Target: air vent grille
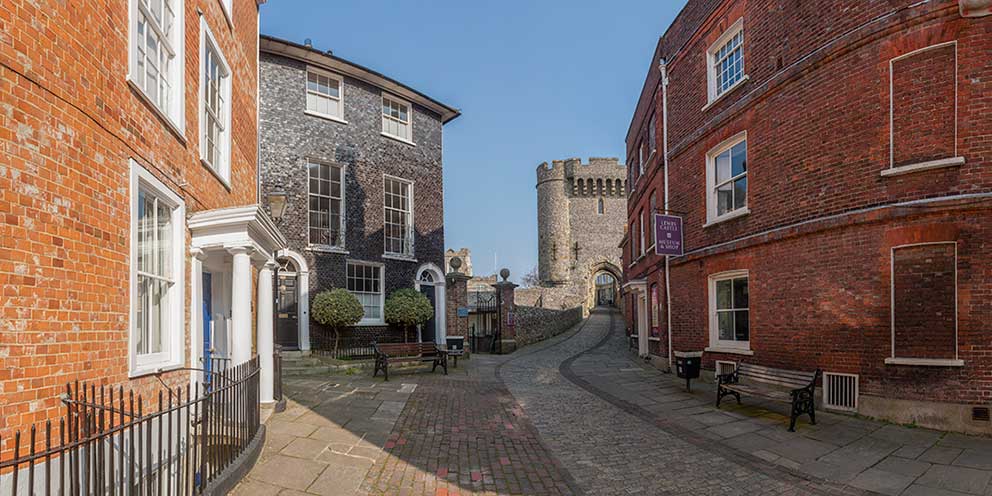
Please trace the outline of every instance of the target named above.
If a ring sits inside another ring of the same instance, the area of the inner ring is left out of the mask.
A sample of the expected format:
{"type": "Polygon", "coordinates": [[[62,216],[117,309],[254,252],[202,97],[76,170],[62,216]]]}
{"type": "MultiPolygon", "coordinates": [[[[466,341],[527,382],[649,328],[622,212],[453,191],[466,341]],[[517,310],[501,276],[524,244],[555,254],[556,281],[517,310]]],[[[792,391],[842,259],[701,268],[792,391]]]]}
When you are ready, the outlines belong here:
{"type": "Polygon", "coordinates": [[[833,410],[850,411],[857,411],[858,394],[858,386],[859,376],[852,374],[846,374],[825,372],[824,377],[823,394],[825,407],[833,410]]]}
{"type": "Polygon", "coordinates": [[[982,422],[990,422],[990,411],[989,407],[973,407],[972,412],[972,420],[982,422]]]}
{"type": "Polygon", "coordinates": [[[729,361],[715,361],[715,375],[720,376],[718,375],[728,374],[734,372],[737,363],[729,361]]]}

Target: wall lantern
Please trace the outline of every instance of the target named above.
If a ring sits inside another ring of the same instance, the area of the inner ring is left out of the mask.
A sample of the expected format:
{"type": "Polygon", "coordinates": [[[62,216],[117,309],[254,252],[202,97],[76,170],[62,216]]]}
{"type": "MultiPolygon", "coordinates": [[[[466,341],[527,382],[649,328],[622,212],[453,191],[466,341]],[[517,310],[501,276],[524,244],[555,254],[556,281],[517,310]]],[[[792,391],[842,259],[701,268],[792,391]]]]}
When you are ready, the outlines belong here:
{"type": "Polygon", "coordinates": [[[288,194],[284,191],[274,191],[267,194],[271,217],[275,220],[281,220],[285,212],[287,201],[288,194]]]}

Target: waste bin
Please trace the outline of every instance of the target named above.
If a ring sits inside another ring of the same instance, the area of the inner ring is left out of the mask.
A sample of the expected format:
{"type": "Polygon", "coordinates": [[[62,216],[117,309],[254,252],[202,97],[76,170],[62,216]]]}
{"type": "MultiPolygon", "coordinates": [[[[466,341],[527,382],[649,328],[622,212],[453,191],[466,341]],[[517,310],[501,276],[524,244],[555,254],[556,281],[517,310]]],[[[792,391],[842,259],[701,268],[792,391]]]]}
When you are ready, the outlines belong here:
{"type": "Polygon", "coordinates": [[[454,358],[454,367],[457,368],[457,363],[458,357],[464,355],[464,344],[465,338],[461,336],[455,337],[447,337],[446,340],[448,356],[454,358]]]}
{"type": "Polygon", "coordinates": [[[674,351],[676,370],[677,376],[686,380],[686,390],[691,392],[691,386],[690,381],[699,377],[700,373],[702,352],[682,352],[674,351]]]}

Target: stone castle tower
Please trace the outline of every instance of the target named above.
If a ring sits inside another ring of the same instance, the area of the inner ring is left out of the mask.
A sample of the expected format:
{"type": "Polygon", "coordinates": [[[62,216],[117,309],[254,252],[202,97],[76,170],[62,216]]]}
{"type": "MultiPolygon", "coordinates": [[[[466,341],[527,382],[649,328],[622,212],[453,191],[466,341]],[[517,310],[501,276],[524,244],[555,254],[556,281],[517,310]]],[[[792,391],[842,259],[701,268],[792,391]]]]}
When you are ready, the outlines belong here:
{"type": "Polygon", "coordinates": [[[537,169],[538,236],[538,273],[544,291],[538,291],[544,307],[576,306],[581,305],[588,308],[596,305],[596,277],[604,273],[612,276],[615,284],[619,282],[621,273],[621,251],[619,244],[623,236],[626,219],[626,168],[615,158],[590,158],[588,164],[582,164],[578,157],[541,164],[537,169]]]}

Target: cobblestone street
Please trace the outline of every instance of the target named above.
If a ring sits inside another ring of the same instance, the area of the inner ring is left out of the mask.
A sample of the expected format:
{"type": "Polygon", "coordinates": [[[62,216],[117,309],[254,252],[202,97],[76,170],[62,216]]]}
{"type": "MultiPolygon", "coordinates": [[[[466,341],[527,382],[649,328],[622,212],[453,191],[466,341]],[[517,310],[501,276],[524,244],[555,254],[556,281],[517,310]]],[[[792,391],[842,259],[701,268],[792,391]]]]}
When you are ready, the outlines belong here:
{"type": "Polygon", "coordinates": [[[287,379],[291,407],[268,421],[269,434],[263,456],[237,494],[413,495],[574,494],[603,495],[645,494],[794,495],[808,494],[987,495],[992,474],[992,444],[990,440],[891,425],[822,412],[816,426],[803,422],[790,434],[781,407],[749,401],[714,409],[712,385],[698,380],[689,394],[678,380],[640,362],[628,350],[618,313],[596,312],[572,331],[506,356],[476,355],[446,376],[414,369],[398,372],[389,383],[364,374],[287,379]]]}

